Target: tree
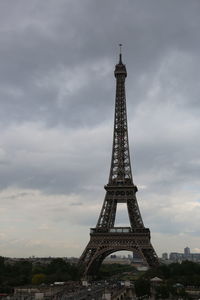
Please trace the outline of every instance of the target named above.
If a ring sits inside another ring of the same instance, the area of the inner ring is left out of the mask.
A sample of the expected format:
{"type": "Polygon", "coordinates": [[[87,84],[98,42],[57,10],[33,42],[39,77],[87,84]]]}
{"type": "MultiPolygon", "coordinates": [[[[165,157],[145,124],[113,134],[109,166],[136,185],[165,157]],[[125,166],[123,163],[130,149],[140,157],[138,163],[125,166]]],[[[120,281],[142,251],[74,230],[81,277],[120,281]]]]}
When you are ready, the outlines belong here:
{"type": "Polygon", "coordinates": [[[150,297],[150,284],[149,280],[148,280],[141,278],[139,279],[135,282],[135,290],[137,297],[142,297],[140,296],[149,295],[150,297]]]}
{"type": "Polygon", "coordinates": [[[32,284],[37,285],[39,285],[45,282],[46,277],[45,274],[35,274],[34,276],[33,274],[32,280],[32,284]]]}
{"type": "Polygon", "coordinates": [[[165,285],[162,284],[162,285],[157,286],[155,290],[156,292],[156,299],[162,298],[160,299],[165,299],[169,298],[169,288],[165,285]]]}

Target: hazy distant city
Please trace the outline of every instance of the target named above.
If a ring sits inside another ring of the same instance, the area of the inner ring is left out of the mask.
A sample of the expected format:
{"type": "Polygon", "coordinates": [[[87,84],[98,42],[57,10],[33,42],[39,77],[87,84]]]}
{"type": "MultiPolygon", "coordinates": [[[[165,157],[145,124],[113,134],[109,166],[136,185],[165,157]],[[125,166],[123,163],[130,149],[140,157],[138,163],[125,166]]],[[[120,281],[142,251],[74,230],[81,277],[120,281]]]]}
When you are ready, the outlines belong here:
{"type": "MultiPolygon", "coordinates": [[[[161,257],[159,257],[159,260],[163,263],[168,264],[176,262],[181,263],[181,262],[186,260],[198,263],[200,262],[200,253],[191,253],[189,247],[185,247],[182,253],[174,252],[167,253],[163,253],[161,257]]],[[[102,262],[105,264],[133,264],[136,266],[142,266],[144,265],[143,260],[139,255],[133,254],[122,254],[118,255],[117,253],[115,254],[110,255],[102,262]]],[[[28,258],[5,258],[8,264],[9,263],[13,263],[17,261],[21,261],[26,260],[36,264],[40,263],[45,264],[49,264],[52,260],[56,258],[57,257],[38,257],[32,256],[28,258]]],[[[79,258],[75,257],[62,257],[63,261],[69,262],[73,264],[77,264],[79,258]]]]}

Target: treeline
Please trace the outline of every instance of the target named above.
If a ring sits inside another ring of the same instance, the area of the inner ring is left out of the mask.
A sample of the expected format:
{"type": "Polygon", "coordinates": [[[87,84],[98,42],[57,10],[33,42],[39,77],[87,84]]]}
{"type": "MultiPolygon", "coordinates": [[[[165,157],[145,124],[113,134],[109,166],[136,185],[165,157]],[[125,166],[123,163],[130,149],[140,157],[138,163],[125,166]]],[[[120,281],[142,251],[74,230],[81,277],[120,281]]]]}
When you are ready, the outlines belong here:
{"type": "Polygon", "coordinates": [[[161,265],[154,269],[150,269],[139,277],[135,284],[135,288],[137,296],[140,297],[146,295],[152,295],[152,289],[153,283],[152,285],[151,278],[158,277],[163,280],[157,285],[154,286],[155,298],[160,299],[166,299],[170,297],[170,296],[175,297],[187,299],[189,298],[186,292],[186,287],[190,286],[195,287],[200,287],[200,265],[196,263],[189,261],[185,261],[180,264],[178,263],[173,263],[169,265],[161,265]]]}
{"type": "MultiPolygon", "coordinates": [[[[120,276],[126,273],[130,275],[134,273],[138,278],[135,282],[136,296],[151,295],[152,287],[151,278],[158,277],[163,280],[159,285],[155,287],[156,298],[168,298],[170,295],[175,296],[181,296],[182,298],[186,298],[185,287],[190,286],[200,286],[200,265],[189,261],[185,261],[180,264],[176,263],[168,265],[161,265],[154,269],[150,269],[146,272],[142,273],[138,273],[134,267],[127,265],[114,264],[110,265],[103,264],[100,269],[97,275],[98,279],[109,278],[120,278],[120,276]]],[[[12,264],[8,264],[3,257],[0,257],[0,293],[8,293],[12,292],[13,287],[19,286],[30,285],[50,284],[57,281],[62,282],[80,280],[81,276],[81,270],[75,265],[69,263],[60,258],[54,259],[48,264],[32,264],[30,261],[26,260],[19,261],[12,264]]]]}
{"type": "Polygon", "coordinates": [[[155,269],[151,269],[146,272],[143,277],[146,278],[152,278],[156,276],[159,277],[164,280],[171,284],[176,284],[177,282],[185,286],[200,286],[200,264],[195,263],[190,261],[183,261],[181,264],[177,263],[173,263],[169,265],[161,265],[157,268],[155,269]]]}
{"type": "Polygon", "coordinates": [[[54,259],[47,265],[41,264],[33,264],[27,260],[19,261],[13,264],[6,263],[4,258],[0,256],[0,292],[2,293],[11,291],[13,287],[26,285],[33,284],[37,285],[42,283],[46,284],[50,284],[56,281],[63,282],[71,280],[80,280],[80,272],[77,266],[71,264],[67,262],[60,258],[54,259]]]}
{"type": "Polygon", "coordinates": [[[98,273],[97,276],[98,279],[103,279],[110,278],[114,276],[120,275],[126,273],[133,273],[137,272],[137,269],[134,267],[130,265],[114,264],[102,264],[98,273]]]}

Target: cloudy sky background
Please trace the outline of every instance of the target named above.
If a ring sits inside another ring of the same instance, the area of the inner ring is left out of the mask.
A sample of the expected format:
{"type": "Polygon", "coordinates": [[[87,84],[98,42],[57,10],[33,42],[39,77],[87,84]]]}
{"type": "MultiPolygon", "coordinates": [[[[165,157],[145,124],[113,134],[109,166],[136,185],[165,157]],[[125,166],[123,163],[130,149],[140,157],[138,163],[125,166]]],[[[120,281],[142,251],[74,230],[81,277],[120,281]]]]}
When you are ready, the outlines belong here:
{"type": "MultiPolygon", "coordinates": [[[[128,74],[126,86],[129,128],[129,138],[134,182],[140,188],[137,196],[144,223],[151,229],[152,242],[159,256],[162,252],[183,251],[184,246],[189,246],[192,252],[200,252],[200,137],[200,0],[174,0],[47,0],[0,0],[0,187],[0,255],[22,257],[35,256],[79,256],[89,240],[89,228],[95,226],[103,201],[105,193],[103,186],[107,183],[110,165],[112,141],[115,89],[114,67],[118,59],[118,43],[123,43],[123,60],[127,67],[128,74]]],[[[128,226],[126,207],[120,204],[117,214],[117,225],[128,226]]]]}

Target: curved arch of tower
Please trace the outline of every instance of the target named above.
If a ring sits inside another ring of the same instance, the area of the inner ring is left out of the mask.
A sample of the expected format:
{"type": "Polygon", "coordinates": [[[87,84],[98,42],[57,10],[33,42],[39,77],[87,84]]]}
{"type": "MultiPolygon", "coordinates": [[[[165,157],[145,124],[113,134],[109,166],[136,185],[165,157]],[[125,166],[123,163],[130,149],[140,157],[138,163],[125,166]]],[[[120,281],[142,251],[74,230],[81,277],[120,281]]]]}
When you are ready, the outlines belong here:
{"type": "Polygon", "coordinates": [[[129,150],[126,103],[125,86],[125,80],[127,76],[126,66],[122,62],[122,56],[120,52],[119,58],[119,62],[115,67],[114,73],[116,80],[115,114],[114,121],[113,144],[110,173],[108,183],[105,187],[106,192],[104,201],[96,227],[90,229],[90,240],[79,260],[79,264],[83,266],[84,270],[84,276],[92,275],[96,274],[101,264],[105,257],[114,252],[124,250],[135,252],[140,255],[143,259],[150,267],[157,266],[159,263],[156,253],[150,241],[150,230],[144,226],[136,198],[137,187],[133,183],[129,150]],[[130,222],[130,227],[115,227],[115,220],[118,203],[126,203],[130,222]]]}

